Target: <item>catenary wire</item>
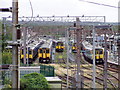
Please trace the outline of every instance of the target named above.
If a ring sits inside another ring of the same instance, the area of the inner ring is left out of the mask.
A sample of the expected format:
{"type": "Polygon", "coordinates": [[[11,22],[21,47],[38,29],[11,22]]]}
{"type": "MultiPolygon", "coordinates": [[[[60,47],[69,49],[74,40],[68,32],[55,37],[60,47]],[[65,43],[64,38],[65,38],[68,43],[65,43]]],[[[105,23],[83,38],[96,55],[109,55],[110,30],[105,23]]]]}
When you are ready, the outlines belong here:
{"type": "Polygon", "coordinates": [[[31,9],[31,19],[29,21],[22,24],[23,25],[28,24],[31,20],[32,22],[33,14],[34,10],[33,12],[33,7],[31,1],[32,0],[29,0],[30,5],[31,9]]]}
{"type": "Polygon", "coordinates": [[[83,0],[78,0],[81,1],[94,4],[98,5],[105,6],[113,8],[120,8],[120,7],[113,6],[111,5],[105,4],[94,2],[83,0]]]}

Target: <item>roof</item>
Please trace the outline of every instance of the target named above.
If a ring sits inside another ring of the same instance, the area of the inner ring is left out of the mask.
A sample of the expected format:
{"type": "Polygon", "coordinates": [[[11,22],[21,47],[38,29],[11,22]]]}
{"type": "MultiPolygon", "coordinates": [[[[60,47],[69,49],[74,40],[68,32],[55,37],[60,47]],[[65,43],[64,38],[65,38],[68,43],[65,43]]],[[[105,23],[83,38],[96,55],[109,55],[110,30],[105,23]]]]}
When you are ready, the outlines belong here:
{"type": "Polygon", "coordinates": [[[49,40],[45,41],[45,43],[39,48],[50,48],[52,45],[52,40],[49,40]]]}
{"type": "Polygon", "coordinates": [[[48,82],[62,82],[62,80],[57,77],[44,77],[46,78],[48,82]]]}
{"type": "MultiPolygon", "coordinates": [[[[92,45],[88,42],[87,41],[83,41],[82,43],[86,49],[92,50],[93,49],[93,45],[92,45]]],[[[103,47],[99,46],[95,46],[95,49],[105,49],[103,47]]]]}

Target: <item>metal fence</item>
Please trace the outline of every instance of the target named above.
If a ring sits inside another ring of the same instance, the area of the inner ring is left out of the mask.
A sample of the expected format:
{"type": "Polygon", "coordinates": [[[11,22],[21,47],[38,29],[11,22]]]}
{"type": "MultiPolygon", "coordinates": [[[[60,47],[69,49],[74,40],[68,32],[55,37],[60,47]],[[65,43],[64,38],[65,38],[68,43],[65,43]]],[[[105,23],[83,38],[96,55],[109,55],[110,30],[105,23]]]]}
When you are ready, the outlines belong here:
{"type": "Polygon", "coordinates": [[[54,67],[50,66],[42,65],[40,65],[40,73],[44,75],[46,77],[54,77],[55,76],[54,67]]]}

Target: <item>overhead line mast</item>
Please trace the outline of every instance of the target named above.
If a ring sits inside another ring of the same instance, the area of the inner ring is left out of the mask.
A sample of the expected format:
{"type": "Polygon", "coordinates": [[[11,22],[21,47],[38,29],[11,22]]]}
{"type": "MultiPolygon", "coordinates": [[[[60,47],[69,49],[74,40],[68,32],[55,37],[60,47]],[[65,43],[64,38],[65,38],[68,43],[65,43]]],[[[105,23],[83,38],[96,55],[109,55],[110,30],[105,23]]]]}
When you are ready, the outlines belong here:
{"type": "Polygon", "coordinates": [[[18,0],[12,0],[12,21],[13,25],[11,26],[13,26],[12,37],[13,43],[11,43],[12,45],[12,63],[13,67],[12,72],[12,88],[16,90],[18,90],[20,88],[19,81],[19,68],[18,53],[18,49],[17,36],[17,32],[18,18],[18,0]]]}

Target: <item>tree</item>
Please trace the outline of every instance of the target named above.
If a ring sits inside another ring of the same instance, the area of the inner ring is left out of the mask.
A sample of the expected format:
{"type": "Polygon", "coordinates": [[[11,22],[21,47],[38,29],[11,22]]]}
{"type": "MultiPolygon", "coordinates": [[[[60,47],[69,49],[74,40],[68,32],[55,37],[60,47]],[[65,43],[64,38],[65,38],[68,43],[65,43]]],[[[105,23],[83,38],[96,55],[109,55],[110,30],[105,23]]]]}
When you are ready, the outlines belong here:
{"type": "Polygon", "coordinates": [[[39,89],[43,90],[47,88],[48,90],[49,88],[49,86],[47,81],[43,75],[35,72],[36,73],[32,73],[24,75],[22,79],[21,77],[20,84],[20,86],[21,90],[35,89],[39,89]]]}
{"type": "Polygon", "coordinates": [[[2,64],[12,64],[12,53],[8,50],[9,51],[5,50],[2,52],[2,64]]]}

